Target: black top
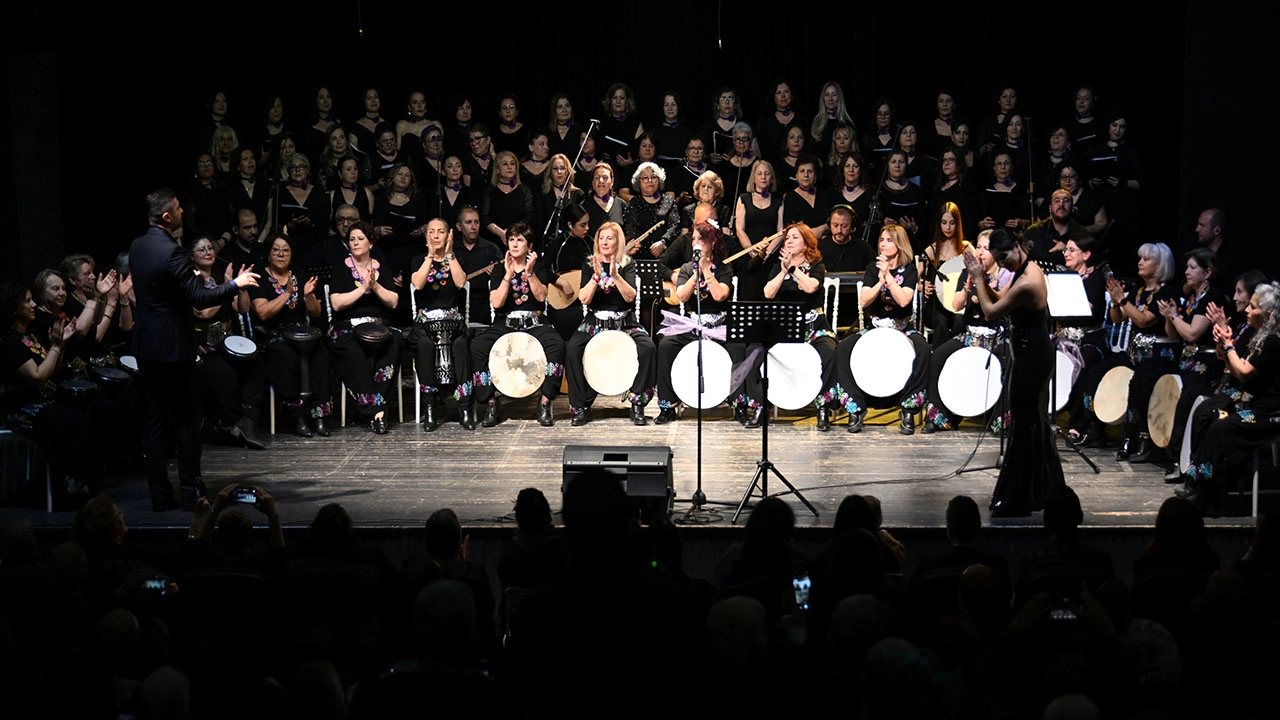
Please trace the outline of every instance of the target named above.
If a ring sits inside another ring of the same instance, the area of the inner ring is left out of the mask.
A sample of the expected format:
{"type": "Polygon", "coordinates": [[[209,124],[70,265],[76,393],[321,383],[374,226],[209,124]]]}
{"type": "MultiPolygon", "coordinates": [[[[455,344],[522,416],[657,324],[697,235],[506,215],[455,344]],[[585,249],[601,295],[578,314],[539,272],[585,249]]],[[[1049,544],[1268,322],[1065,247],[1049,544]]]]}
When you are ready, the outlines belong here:
{"type": "Polygon", "coordinates": [[[562,128],[549,132],[548,137],[550,155],[565,154],[572,163],[578,156],[581,139],[580,135],[582,128],[574,123],[566,128],[562,128]],[[566,131],[562,139],[560,129],[566,131]]]}
{"type": "Polygon", "coordinates": [[[553,273],[558,274],[580,269],[592,252],[592,241],[590,236],[580,239],[571,236],[564,232],[554,234],[550,239],[544,256],[551,265],[553,273]]]}
{"type": "Polygon", "coordinates": [[[940,218],[941,209],[946,202],[955,203],[960,209],[963,229],[967,239],[973,240],[979,232],[978,223],[984,216],[980,188],[967,177],[944,189],[934,188],[933,194],[928,203],[928,211],[929,225],[921,229],[925,237],[931,241],[940,218]]]}
{"type": "Polygon", "coordinates": [[[280,286],[271,274],[264,270],[261,274],[258,286],[249,289],[250,305],[252,309],[255,300],[275,301],[280,294],[288,294],[290,298],[282,309],[269,319],[263,320],[254,310],[253,315],[256,328],[272,335],[277,334],[281,328],[293,325],[308,325],[308,318],[305,299],[303,295],[306,279],[291,273],[288,281],[280,286]]]}
{"type": "MultiPolygon", "coordinates": [[[[782,284],[777,293],[771,300],[777,302],[800,302],[803,309],[807,311],[823,308],[823,283],[826,273],[825,264],[821,261],[812,264],[802,263],[799,268],[818,282],[817,289],[813,293],[806,292],[800,288],[794,276],[789,274],[783,279],[782,284]]],[[[780,272],[781,266],[780,254],[775,254],[768,259],[765,264],[765,277],[771,280],[780,272]]]]}
{"type": "Polygon", "coordinates": [[[1178,282],[1171,281],[1164,284],[1154,291],[1149,292],[1140,287],[1135,287],[1125,295],[1137,310],[1148,310],[1155,316],[1150,324],[1145,326],[1134,324],[1133,333],[1141,332],[1161,337],[1167,337],[1165,330],[1165,319],[1159,312],[1159,301],[1171,301],[1177,303],[1182,298],[1178,282]]]}
{"type": "Polygon", "coordinates": [[[487,167],[482,167],[479,160],[469,152],[461,157],[464,177],[470,177],[470,186],[474,189],[478,190],[483,187],[487,187],[491,185],[495,165],[494,152],[491,147],[488,157],[487,167]]]}
{"type": "Polygon", "coordinates": [[[658,242],[664,243],[664,247],[669,247],[680,231],[680,222],[679,211],[672,195],[663,192],[657,201],[651,202],[649,198],[637,195],[632,198],[623,213],[622,227],[628,242],[640,236],[660,221],[665,222],[642,241],[637,256],[646,259],[652,257],[649,247],[658,242]]]}
{"type": "Polygon", "coordinates": [[[589,196],[583,200],[583,206],[590,220],[589,225],[588,238],[593,239],[596,233],[605,222],[616,222],[621,226],[627,202],[613,194],[607,211],[594,198],[589,196]]]}
{"type": "Polygon", "coordinates": [[[675,168],[682,164],[685,157],[685,151],[689,141],[693,136],[693,129],[683,124],[678,124],[673,127],[664,122],[660,122],[650,129],[658,156],[658,162],[668,171],[668,189],[670,189],[670,175],[675,168]]]}
{"type": "Polygon", "coordinates": [[[1010,192],[998,191],[991,187],[985,188],[983,194],[983,217],[991,217],[997,227],[1003,227],[1007,220],[1017,218],[1029,219],[1031,214],[1029,201],[1027,192],[1022,184],[1015,184],[1010,192]]]}
{"type": "Polygon", "coordinates": [[[1059,242],[1065,244],[1073,235],[1083,229],[1074,219],[1070,219],[1066,230],[1060,233],[1051,219],[1047,218],[1033,224],[1027,230],[1024,236],[1025,240],[1031,247],[1031,259],[1039,261],[1049,261],[1060,265],[1064,263],[1064,254],[1062,250],[1050,251],[1059,242]]]}
{"type": "Polygon", "coordinates": [[[528,153],[529,137],[529,128],[527,124],[521,124],[516,130],[506,133],[504,124],[499,120],[494,123],[490,136],[492,145],[495,151],[509,151],[521,158],[528,153]]]}
{"type": "Polygon", "coordinates": [[[1071,138],[1071,144],[1073,152],[1080,155],[1089,155],[1093,147],[1100,142],[1105,142],[1108,130],[1107,123],[1095,115],[1086,123],[1074,118],[1068,123],[1068,133],[1071,138]]]}
{"type": "Polygon", "coordinates": [[[904,177],[910,182],[924,189],[929,187],[936,177],[937,171],[937,163],[930,157],[919,151],[915,151],[909,154],[904,177]]]}
{"type": "Polygon", "coordinates": [[[184,213],[184,225],[187,238],[199,233],[206,234],[215,239],[232,228],[236,220],[233,210],[228,186],[224,186],[221,180],[215,180],[207,186],[197,182],[192,183],[181,203],[184,213]]]}
{"type": "Polygon", "coordinates": [[[738,197],[744,207],[743,228],[751,244],[757,243],[765,238],[778,233],[778,214],[780,198],[777,193],[770,193],[768,207],[761,209],[754,204],[752,194],[744,193],[738,197]]]}
{"type": "Polygon", "coordinates": [[[425,239],[420,235],[416,237],[409,235],[412,231],[425,225],[432,217],[425,196],[420,193],[413,195],[402,205],[392,204],[389,192],[375,196],[375,204],[372,224],[376,227],[387,226],[392,227],[392,233],[378,238],[377,245],[386,253],[387,263],[385,270],[389,275],[399,274],[403,270],[408,259],[424,245],[425,239]]]}
{"type": "MultiPolygon", "coordinates": [[[[865,315],[875,318],[892,318],[896,319],[909,318],[912,314],[912,303],[902,307],[892,298],[887,284],[881,288],[879,296],[868,306],[864,308],[865,315]]],[[[900,286],[915,290],[918,282],[918,274],[913,262],[904,267],[900,266],[892,271],[900,286]]],[[[868,265],[863,278],[863,286],[869,288],[875,286],[879,278],[879,271],[874,261],[868,265]]]]}
{"type": "Polygon", "coordinates": [[[614,159],[616,155],[630,156],[635,159],[636,138],[640,124],[639,116],[635,113],[624,115],[622,120],[607,114],[601,121],[598,132],[596,145],[602,158],[616,167],[614,159]]]}
{"type": "MultiPolygon", "coordinates": [[[[752,175],[751,162],[740,168],[731,162],[725,161],[718,163],[712,163],[709,168],[719,176],[724,186],[724,197],[736,197],[748,191],[752,184],[752,175]]],[[[780,174],[780,170],[774,169],[780,174]]]]}
{"type": "MultiPolygon", "coordinates": [[[[1260,350],[1254,353],[1246,348],[1247,357],[1254,371],[1250,379],[1242,384],[1242,390],[1253,397],[1247,402],[1249,410],[1270,414],[1280,409],[1280,337],[1272,333],[1264,339],[1260,350]]],[[[1243,346],[1237,344],[1237,355],[1243,346]]]]}
{"type": "Polygon", "coordinates": [[[1104,321],[1106,309],[1106,272],[1096,267],[1091,273],[1082,276],[1086,297],[1092,308],[1092,314],[1088,316],[1058,318],[1058,324],[1062,327],[1079,327],[1100,326],[1104,321]]]}
{"type": "MultiPolygon", "coordinates": [[[[634,300],[630,302],[624,301],[619,290],[610,284],[613,280],[607,276],[615,274],[626,282],[632,289],[637,289],[637,268],[635,262],[630,262],[620,268],[614,268],[612,263],[604,262],[602,266],[602,278],[587,308],[593,311],[630,311],[634,309],[634,300]]],[[[591,282],[594,271],[593,266],[589,259],[582,264],[581,287],[585,287],[591,282]]]]}
{"type": "MultiPolygon", "coordinates": [[[[39,402],[44,399],[41,388],[18,376],[18,369],[28,361],[34,361],[37,365],[43,362],[48,352],[47,339],[39,338],[32,332],[20,333],[14,328],[6,328],[0,335],[0,422],[8,415],[18,412],[19,408],[39,402]]],[[[50,383],[45,383],[46,392],[50,383]]]]}
{"type": "Polygon", "coordinates": [[[814,188],[812,205],[800,194],[804,192],[799,187],[785,194],[784,198],[783,221],[784,227],[794,223],[803,222],[812,229],[826,224],[828,213],[833,204],[830,194],[827,190],[814,188]]]}
{"type": "Polygon", "coordinates": [[[248,186],[253,188],[251,197],[244,182],[237,179],[232,181],[227,187],[233,212],[232,219],[233,225],[238,223],[238,212],[247,209],[254,212],[260,228],[267,222],[267,208],[273,189],[273,183],[259,176],[248,186]]]}
{"type": "MultiPolygon", "coordinates": [[[[505,247],[505,237],[498,237],[489,232],[488,226],[491,222],[506,229],[517,222],[521,222],[533,227],[536,221],[533,195],[528,186],[519,184],[505,193],[502,188],[490,184],[485,186],[480,209],[481,235],[501,247],[505,247]]],[[[528,238],[531,243],[536,242],[540,228],[534,228],[532,237],[528,238]]]]}
{"type": "MultiPolygon", "coordinates": [[[[777,167],[784,154],[787,135],[791,127],[797,126],[803,128],[807,141],[809,123],[801,119],[799,115],[793,109],[786,123],[779,123],[777,118],[776,107],[772,107],[768,112],[759,119],[753,128],[757,134],[757,140],[763,156],[777,167]]],[[[826,138],[829,143],[831,133],[831,126],[829,122],[826,138]]]]}
{"type": "Polygon", "coordinates": [[[479,211],[480,201],[480,194],[478,190],[469,187],[459,182],[454,199],[450,201],[448,187],[444,190],[440,196],[435,199],[439,206],[432,206],[431,210],[438,216],[445,220],[451,228],[456,226],[459,214],[463,208],[472,207],[479,211]]]}
{"type": "MultiPolygon", "coordinates": [[[[345,309],[333,311],[333,323],[337,325],[358,317],[379,317],[385,325],[393,314],[393,310],[384,304],[372,290],[366,288],[364,294],[345,309]]],[[[353,268],[352,261],[348,259],[338,263],[331,269],[330,294],[346,293],[356,289],[358,272],[353,268]]],[[[398,292],[394,284],[392,275],[381,271],[380,264],[375,260],[374,265],[377,276],[375,282],[394,293],[398,292]]]]}
{"type": "Polygon", "coordinates": [[[836,244],[830,234],[818,240],[818,248],[822,256],[822,262],[829,272],[863,272],[869,263],[874,260],[874,254],[870,246],[859,237],[854,235],[846,244],[836,244]]]}
{"type": "Polygon", "coordinates": [[[327,237],[330,217],[328,196],[318,185],[308,185],[309,191],[304,203],[299,203],[287,186],[281,188],[277,196],[278,203],[276,216],[282,230],[292,219],[306,217],[310,219],[310,224],[299,224],[288,231],[293,247],[294,258],[301,261],[303,265],[313,264],[316,250],[321,240],[327,237]]]}
{"type": "MultiPolygon", "coordinates": [[[[478,238],[473,248],[467,248],[464,242],[456,240],[453,248],[456,258],[466,274],[470,274],[502,259],[505,251],[484,238],[478,238]]],[[[467,322],[476,322],[488,325],[490,321],[487,282],[481,276],[470,280],[471,311],[467,322]]],[[[503,270],[496,264],[491,272],[501,276],[503,270]]]]}
{"type": "Polygon", "coordinates": [[[707,170],[708,166],[704,163],[702,169],[690,167],[687,163],[681,162],[666,169],[667,177],[665,189],[674,194],[678,199],[682,194],[686,194],[690,197],[684,204],[693,204],[697,202],[693,190],[694,184],[700,175],[707,170]]]}
{"type": "MultiPolygon", "coordinates": [[[[531,239],[535,244],[535,249],[541,254],[545,254],[544,250],[548,245],[548,239],[541,236],[555,213],[557,198],[554,190],[543,193],[539,193],[537,197],[534,231],[539,237],[531,239]]],[[[585,194],[581,189],[574,187],[564,198],[561,204],[561,215],[556,218],[554,225],[549,231],[550,235],[556,235],[564,224],[563,209],[574,203],[584,205],[585,194]]],[[[571,268],[575,268],[581,263],[575,262],[571,268]]]]}
{"type": "MultiPolygon", "coordinates": [[[[701,310],[702,314],[717,313],[727,311],[732,300],[732,291],[723,302],[715,300],[707,289],[706,280],[698,279],[694,290],[697,295],[701,297],[701,310]]],[[[731,266],[724,264],[718,265],[712,264],[712,273],[718,282],[730,286],[733,274],[731,266]]],[[[683,264],[680,268],[676,286],[683,286],[696,272],[696,264],[690,261],[683,264]]],[[[698,302],[693,295],[685,304],[685,311],[691,314],[698,311],[698,302]]]]}
{"type": "MultiPolygon", "coordinates": [[[[496,318],[500,319],[512,311],[542,311],[543,303],[536,300],[531,291],[526,271],[522,270],[510,279],[506,300],[502,306],[495,308],[496,318]]],[[[533,273],[544,285],[549,285],[555,280],[550,264],[542,255],[534,264],[533,273]]],[[[504,281],[505,270],[496,266],[494,271],[489,277],[488,288],[490,292],[498,289],[504,281]]]]}
{"type": "MultiPolygon", "coordinates": [[[[461,311],[465,300],[463,289],[454,285],[448,263],[432,260],[423,289],[413,288],[415,307],[419,310],[447,309],[455,308],[461,311]]],[[[406,279],[420,269],[427,257],[426,253],[421,253],[412,258],[406,272],[406,279]]],[[[475,278],[475,285],[484,285],[480,278],[475,278]]],[[[496,272],[494,274],[500,277],[502,273],[496,272]]]]}

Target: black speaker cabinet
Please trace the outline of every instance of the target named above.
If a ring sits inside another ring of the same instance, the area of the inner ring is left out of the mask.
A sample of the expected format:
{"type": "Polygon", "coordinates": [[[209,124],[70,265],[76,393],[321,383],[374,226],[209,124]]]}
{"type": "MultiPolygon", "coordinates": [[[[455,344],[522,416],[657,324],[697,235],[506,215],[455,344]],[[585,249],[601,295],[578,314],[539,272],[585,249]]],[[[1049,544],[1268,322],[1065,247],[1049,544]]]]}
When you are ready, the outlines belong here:
{"type": "Polygon", "coordinates": [[[617,476],[626,494],[639,509],[642,523],[656,516],[669,517],[674,499],[672,460],[674,454],[669,446],[593,446],[571,445],[564,448],[562,486],[562,494],[574,479],[588,471],[604,471],[617,476]]]}

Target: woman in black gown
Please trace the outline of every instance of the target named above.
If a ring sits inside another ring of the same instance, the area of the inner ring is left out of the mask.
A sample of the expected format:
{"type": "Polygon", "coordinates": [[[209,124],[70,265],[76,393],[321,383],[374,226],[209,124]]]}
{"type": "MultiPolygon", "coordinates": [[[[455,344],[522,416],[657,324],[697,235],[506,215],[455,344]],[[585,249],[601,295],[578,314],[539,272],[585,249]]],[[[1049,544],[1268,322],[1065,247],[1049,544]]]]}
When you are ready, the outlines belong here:
{"type": "Polygon", "coordinates": [[[783,198],[779,197],[772,165],[766,160],[757,160],[752,166],[750,174],[752,191],[738,196],[734,212],[735,231],[742,250],[746,249],[768,237],[776,235],[775,241],[765,248],[765,252],[742,257],[734,266],[734,275],[738,277],[740,285],[737,297],[743,300],[757,300],[762,298],[764,281],[763,267],[759,260],[780,243],[783,224],[783,198]]]}
{"type": "MultiPolygon", "coordinates": [[[[976,284],[980,304],[988,320],[1007,316],[1012,325],[1011,336],[1013,367],[1009,374],[1009,389],[1011,422],[1010,441],[992,497],[990,511],[992,517],[1024,516],[1042,508],[1049,489],[1065,483],[1061,466],[1047,417],[1049,375],[1053,372],[1055,350],[1048,334],[1047,289],[1043,272],[1038,265],[1030,262],[1026,251],[1012,233],[998,227],[990,236],[990,252],[999,265],[1014,272],[1014,278],[1003,296],[995,298],[985,283],[976,284]]],[[[966,268],[972,277],[981,277],[984,272],[981,261],[971,251],[965,254],[966,268]]]]}

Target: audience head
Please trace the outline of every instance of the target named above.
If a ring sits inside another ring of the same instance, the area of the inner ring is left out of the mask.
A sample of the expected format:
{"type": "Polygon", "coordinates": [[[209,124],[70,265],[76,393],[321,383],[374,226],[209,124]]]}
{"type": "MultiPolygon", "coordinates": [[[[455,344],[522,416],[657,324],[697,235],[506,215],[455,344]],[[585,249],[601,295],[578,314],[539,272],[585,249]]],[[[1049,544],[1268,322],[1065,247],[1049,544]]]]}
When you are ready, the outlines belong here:
{"type": "Polygon", "coordinates": [[[455,512],[447,507],[434,512],[427,520],[425,524],[426,549],[429,555],[439,563],[460,559],[463,540],[461,524],[455,512]]]}
{"type": "Polygon", "coordinates": [[[1068,486],[1064,484],[1050,489],[1046,495],[1043,513],[1043,525],[1052,533],[1062,535],[1073,534],[1083,521],[1083,512],[1078,495],[1068,486]]]}
{"type": "Polygon", "coordinates": [[[948,537],[951,542],[959,544],[972,544],[976,541],[978,533],[981,527],[981,518],[978,504],[971,498],[964,495],[957,495],[949,501],[946,511],[946,528],[948,537]]]}

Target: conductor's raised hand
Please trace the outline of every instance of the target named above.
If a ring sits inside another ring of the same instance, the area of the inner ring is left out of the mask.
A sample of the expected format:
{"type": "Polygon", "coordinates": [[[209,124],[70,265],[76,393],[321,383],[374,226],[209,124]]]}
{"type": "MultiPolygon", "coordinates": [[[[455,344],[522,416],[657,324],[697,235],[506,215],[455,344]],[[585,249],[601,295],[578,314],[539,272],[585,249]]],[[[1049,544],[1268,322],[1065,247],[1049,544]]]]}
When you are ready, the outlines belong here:
{"type": "Polygon", "coordinates": [[[249,287],[257,287],[260,274],[253,272],[253,265],[241,266],[240,273],[233,280],[237,288],[242,289],[249,287]]]}

